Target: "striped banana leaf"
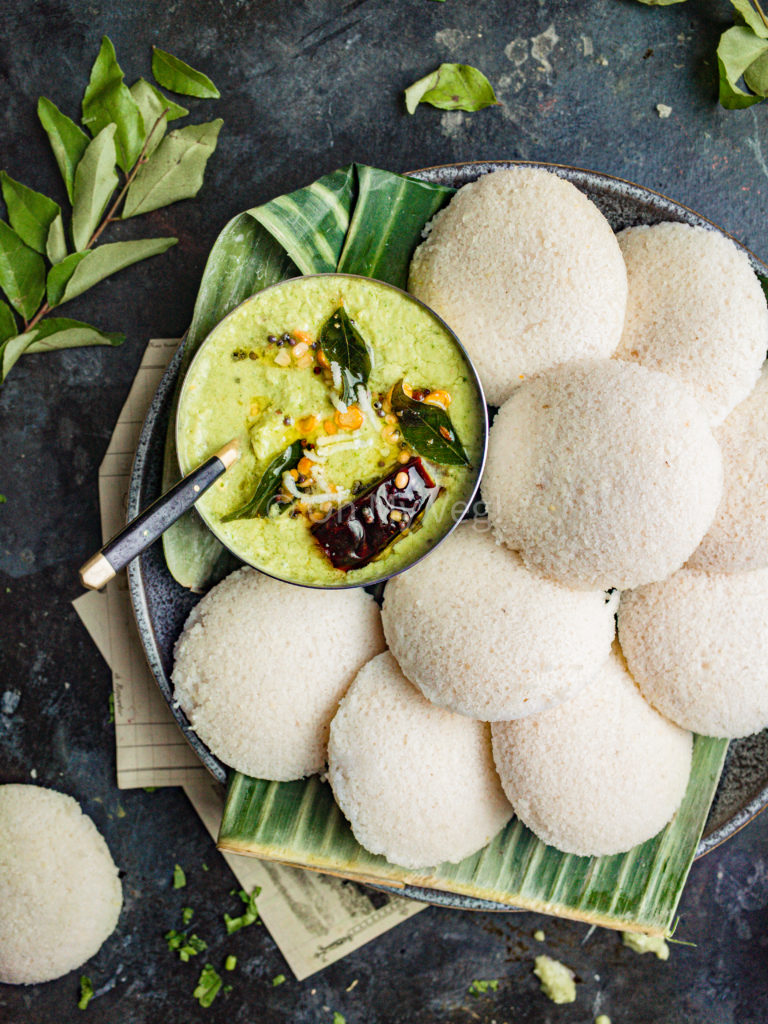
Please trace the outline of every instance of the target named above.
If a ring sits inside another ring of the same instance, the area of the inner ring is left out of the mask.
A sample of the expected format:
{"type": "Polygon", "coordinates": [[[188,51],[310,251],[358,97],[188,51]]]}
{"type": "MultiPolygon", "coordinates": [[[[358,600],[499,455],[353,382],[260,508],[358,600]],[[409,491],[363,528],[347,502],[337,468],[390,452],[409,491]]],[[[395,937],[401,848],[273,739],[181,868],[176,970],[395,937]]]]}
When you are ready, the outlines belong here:
{"type": "Polygon", "coordinates": [[[695,737],[691,776],[685,798],[675,818],[658,836],[622,855],[597,858],[575,857],[545,845],[515,818],[487,847],[458,864],[443,863],[430,872],[416,872],[389,864],[383,857],[368,853],[357,843],[328,786],[317,778],[285,784],[253,779],[235,772],[231,775],[218,844],[222,850],[322,871],[366,883],[424,887],[613,928],[661,935],[670,933],[679,899],[702,832],[724,762],[728,741],[695,737]]]}
{"type": "MultiPolygon", "coordinates": [[[[182,374],[210,330],[245,298],[281,280],[303,274],[340,271],[375,277],[404,288],[410,259],[426,223],[455,190],[360,165],[350,165],[325,176],[306,187],[239,214],[226,225],[213,246],[205,268],[191,324],[184,343],[182,374]]],[[[193,509],[163,534],[164,555],[171,574],[183,586],[200,593],[232,567],[226,552],[193,509]]],[[[163,486],[166,490],[180,479],[174,432],[176,405],[174,400],[165,450],[163,486]]]]}

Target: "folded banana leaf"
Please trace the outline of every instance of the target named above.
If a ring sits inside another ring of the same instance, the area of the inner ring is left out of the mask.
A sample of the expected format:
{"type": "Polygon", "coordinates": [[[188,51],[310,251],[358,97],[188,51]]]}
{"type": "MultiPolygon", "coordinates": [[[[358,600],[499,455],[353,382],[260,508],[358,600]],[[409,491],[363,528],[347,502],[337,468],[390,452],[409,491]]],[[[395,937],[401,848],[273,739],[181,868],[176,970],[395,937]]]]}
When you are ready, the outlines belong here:
{"type": "Polygon", "coordinates": [[[333,799],[331,788],[316,777],[304,781],[279,783],[253,779],[234,772],[231,776],[218,844],[222,850],[314,869],[373,884],[420,886],[618,929],[666,935],[671,931],[677,907],[717,785],[728,741],[696,736],[694,744],[692,772],[685,798],[675,818],[659,835],[625,854],[599,858],[575,857],[543,844],[515,818],[486,848],[457,864],[441,864],[432,871],[416,872],[389,864],[383,857],[368,853],[356,842],[350,828],[333,799]]]}
{"type": "MultiPolygon", "coordinates": [[[[302,274],[342,272],[374,277],[405,288],[410,260],[428,220],[443,206],[454,190],[355,163],[327,175],[306,187],[239,214],[226,225],[213,246],[205,268],[191,324],[185,340],[180,379],[201,343],[217,323],[244,299],[281,280],[302,274]]],[[[199,593],[223,576],[232,565],[226,552],[193,509],[163,535],[164,554],[170,572],[181,585],[199,593]]],[[[174,432],[176,404],[174,400],[165,449],[163,485],[165,490],[180,479],[174,432]]]]}

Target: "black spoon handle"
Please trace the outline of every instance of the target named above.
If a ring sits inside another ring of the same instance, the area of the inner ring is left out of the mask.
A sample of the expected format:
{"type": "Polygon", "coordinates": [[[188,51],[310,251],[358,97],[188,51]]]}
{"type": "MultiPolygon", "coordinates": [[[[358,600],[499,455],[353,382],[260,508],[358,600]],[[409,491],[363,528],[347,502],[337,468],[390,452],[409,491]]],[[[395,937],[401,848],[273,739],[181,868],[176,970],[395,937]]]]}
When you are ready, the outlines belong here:
{"type": "Polygon", "coordinates": [[[81,582],[87,589],[100,589],[133,559],[144,551],[190,508],[202,495],[239,457],[240,451],[238,441],[231,441],[142,512],[83,565],[79,572],[81,582]]]}

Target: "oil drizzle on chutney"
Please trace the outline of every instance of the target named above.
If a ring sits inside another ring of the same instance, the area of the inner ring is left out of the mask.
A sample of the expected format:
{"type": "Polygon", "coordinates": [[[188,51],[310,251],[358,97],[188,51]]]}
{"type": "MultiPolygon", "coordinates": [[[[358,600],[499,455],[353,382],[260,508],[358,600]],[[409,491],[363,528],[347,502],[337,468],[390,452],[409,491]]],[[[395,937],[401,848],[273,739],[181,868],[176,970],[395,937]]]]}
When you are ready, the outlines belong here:
{"type": "Polygon", "coordinates": [[[401,535],[413,526],[439,494],[441,488],[431,478],[420,458],[416,457],[405,464],[400,464],[350,502],[339,507],[324,520],[310,527],[311,533],[333,566],[344,571],[363,567],[378,557],[401,535]]]}

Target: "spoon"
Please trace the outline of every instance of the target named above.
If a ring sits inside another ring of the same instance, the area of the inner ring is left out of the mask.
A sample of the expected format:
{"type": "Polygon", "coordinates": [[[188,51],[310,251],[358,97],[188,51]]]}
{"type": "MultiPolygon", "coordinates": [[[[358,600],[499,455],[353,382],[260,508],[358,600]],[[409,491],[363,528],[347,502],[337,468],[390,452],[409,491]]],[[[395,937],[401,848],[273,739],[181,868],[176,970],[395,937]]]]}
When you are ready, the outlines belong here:
{"type": "Polygon", "coordinates": [[[200,498],[205,491],[239,459],[241,453],[238,440],[232,440],[158,499],[129,523],[83,565],[79,571],[80,581],[85,588],[96,590],[100,589],[131,561],[150,546],[200,498]]]}

